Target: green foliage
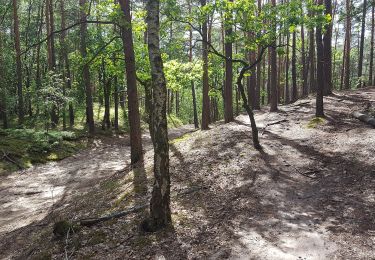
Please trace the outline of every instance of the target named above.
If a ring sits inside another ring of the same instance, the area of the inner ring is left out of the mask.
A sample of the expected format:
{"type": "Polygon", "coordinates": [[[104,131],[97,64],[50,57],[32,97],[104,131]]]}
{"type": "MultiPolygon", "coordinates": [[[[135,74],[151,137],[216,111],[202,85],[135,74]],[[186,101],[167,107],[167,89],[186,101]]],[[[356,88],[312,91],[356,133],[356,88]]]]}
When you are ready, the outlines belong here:
{"type": "Polygon", "coordinates": [[[168,88],[174,91],[179,91],[186,87],[190,87],[192,81],[198,81],[201,77],[201,72],[202,64],[200,61],[184,63],[180,62],[177,60],[172,60],[165,62],[164,66],[166,79],[167,79],[167,84],[168,88]]]}
{"type": "Polygon", "coordinates": [[[37,92],[37,101],[42,112],[38,115],[43,122],[45,126],[45,131],[49,132],[48,131],[50,126],[51,116],[50,116],[53,110],[59,110],[63,108],[70,100],[65,94],[63,90],[65,82],[62,78],[62,75],[54,73],[52,70],[47,73],[41,88],[37,92]]]}

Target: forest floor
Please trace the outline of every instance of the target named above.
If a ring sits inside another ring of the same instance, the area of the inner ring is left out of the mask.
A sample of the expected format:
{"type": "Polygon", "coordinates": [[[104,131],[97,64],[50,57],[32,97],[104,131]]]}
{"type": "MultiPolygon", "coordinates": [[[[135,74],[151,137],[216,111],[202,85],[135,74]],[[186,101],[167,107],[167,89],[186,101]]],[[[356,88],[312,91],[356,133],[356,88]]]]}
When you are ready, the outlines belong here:
{"type": "Polygon", "coordinates": [[[341,92],[325,98],[326,119],[314,119],[314,98],[308,98],[287,106],[280,106],[280,112],[270,113],[265,109],[256,113],[263,151],[253,149],[248,117],[242,114],[231,124],[216,123],[207,131],[192,131],[192,127],[188,126],[171,131],[171,159],[173,228],[151,234],[143,233],[138,226],[148,210],[142,210],[117,219],[78,229],[61,239],[55,238],[52,231],[54,223],[63,219],[72,221],[83,218],[99,216],[128,209],[148,202],[152,185],[152,154],[150,140],[145,135],[145,162],[134,169],[128,169],[129,150],[127,137],[98,141],[94,148],[58,162],[37,166],[31,169],[0,178],[0,259],[62,259],[250,259],[375,259],[375,130],[351,116],[353,111],[363,111],[375,105],[375,87],[349,92],[341,92]]]}

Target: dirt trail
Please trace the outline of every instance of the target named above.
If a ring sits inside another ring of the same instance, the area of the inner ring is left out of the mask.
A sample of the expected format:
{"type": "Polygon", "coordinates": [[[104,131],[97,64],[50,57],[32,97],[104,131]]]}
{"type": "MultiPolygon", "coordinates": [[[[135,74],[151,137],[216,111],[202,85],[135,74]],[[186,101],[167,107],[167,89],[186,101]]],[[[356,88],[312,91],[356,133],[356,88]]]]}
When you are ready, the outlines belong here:
{"type": "MultiPolygon", "coordinates": [[[[280,112],[270,114],[266,108],[255,113],[260,133],[260,141],[264,150],[258,151],[253,148],[248,117],[242,114],[231,124],[216,123],[207,131],[197,131],[170,144],[171,157],[170,166],[172,189],[172,211],[173,229],[151,234],[140,233],[139,224],[148,211],[141,212],[81,230],[72,236],[70,240],[55,241],[52,234],[52,222],[47,218],[0,236],[0,258],[39,258],[46,255],[54,259],[63,259],[68,252],[72,259],[263,259],[267,260],[290,259],[374,259],[375,251],[375,129],[351,117],[351,112],[363,110],[371,104],[375,108],[375,87],[351,92],[342,92],[325,98],[326,120],[314,120],[315,102],[311,97],[287,106],[280,106],[280,112]],[[193,193],[182,196],[175,195],[192,187],[201,187],[193,193]],[[48,226],[33,226],[46,222],[48,226]],[[279,124],[265,126],[281,120],[279,124]]],[[[7,196],[8,210],[1,210],[3,219],[15,207],[25,211],[13,215],[19,218],[32,212],[41,219],[34,207],[39,207],[44,215],[51,209],[53,204],[48,187],[66,187],[59,193],[70,194],[71,199],[63,201],[69,205],[55,205],[56,215],[66,219],[74,219],[127,209],[148,200],[152,184],[152,153],[148,152],[143,166],[126,174],[116,174],[107,187],[98,185],[97,181],[125,167],[127,146],[118,144],[89,151],[54,165],[40,166],[44,173],[54,171],[67,172],[67,178],[60,180],[57,172],[53,179],[41,176],[45,200],[40,195],[29,195],[39,199],[31,209],[25,208],[26,195],[16,195],[16,201],[13,193],[25,193],[26,188],[37,180],[26,180],[31,174],[6,180],[7,186],[1,185],[0,197],[7,196]],[[87,196],[72,196],[76,190],[82,192],[91,189],[87,196]],[[17,178],[25,179],[17,190],[17,178]]],[[[15,224],[20,220],[7,219],[15,224]]],[[[32,219],[28,218],[26,223],[31,223],[32,219]]]]}
{"type": "MultiPolygon", "coordinates": [[[[113,139],[97,139],[93,140],[92,148],[83,151],[74,156],[58,162],[54,162],[43,165],[38,165],[24,171],[16,172],[8,176],[0,178],[0,235],[7,233],[24,226],[43,219],[57,207],[64,207],[60,203],[64,197],[63,203],[71,203],[70,198],[78,194],[83,194],[89,190],[103,179],[109,177],[118,171],[124,170],[130,164],[130,149],[128,137],[120,137],[113,139]]],[[[189,125],[170,130],[170,138],[173,139],[193,130],[193,126],[189,125]]],[[[144,150],[149,151],[152,147],[150,137],[146,133],[143,137],[144,145],[144,150]]]]}

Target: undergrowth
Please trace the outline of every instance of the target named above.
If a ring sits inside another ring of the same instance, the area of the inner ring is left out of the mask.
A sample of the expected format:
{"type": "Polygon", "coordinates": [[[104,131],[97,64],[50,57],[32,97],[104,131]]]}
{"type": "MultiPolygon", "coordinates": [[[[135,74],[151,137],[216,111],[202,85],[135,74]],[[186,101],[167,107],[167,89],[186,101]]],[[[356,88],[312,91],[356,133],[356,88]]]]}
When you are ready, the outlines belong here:
{"type": "Polygon", "coordinates": [[[85,147],[85,144],[82,139],[82,132],[62,131],[51,131],[47,133],[43,131],[39,131],[28,129],[8,129],[6,130],[0,130],[0,175],[8,173],[21,168],[27,168],[38,163],[44,163],[50,161],[54,161],[61,160],[76,153],[79,150],[85,147]]]}

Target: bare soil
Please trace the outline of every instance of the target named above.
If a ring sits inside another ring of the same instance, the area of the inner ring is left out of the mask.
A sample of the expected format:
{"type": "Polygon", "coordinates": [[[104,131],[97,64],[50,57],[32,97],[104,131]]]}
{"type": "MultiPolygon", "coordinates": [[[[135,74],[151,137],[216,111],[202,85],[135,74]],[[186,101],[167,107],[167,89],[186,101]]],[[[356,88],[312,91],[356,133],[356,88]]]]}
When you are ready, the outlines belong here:
{"type": "Polygon", "coordinates": [[[352,111],[364,111],[375,106],[375,88],[369,88],[350,92],[340,92],[325,99],[326,118],[322,120],[313,119],[315,100],[308,98],[287,106],[281,106],[279,113],[269,113],[265,109],[256,113],[263,151],[257,151],[252,147],[250,127],[247,116],[241,114],[234,123],[212,125],[211,130],[191,132],[192,126],[171,130],[171,160],[173,228],[151,234],[143,233],[138,224],[147,214],[147,210],[89,227],[82,227],[62,239],[55,238],[52,232],[54,222],[64,219],[72,221],[87,217],[95,217],[127,209],[148,202],[152,185],[152,154],[150,141],[145,134],[145,162],[132,169],[129,168],[129,146],[127,137],[97,141],[93,148],[63,161],[35,167],[25,172],[20,172],[0,179],[0,259],[7,259],[197,259],[375,259],[375,129],[351,117],[352,111]]]}

